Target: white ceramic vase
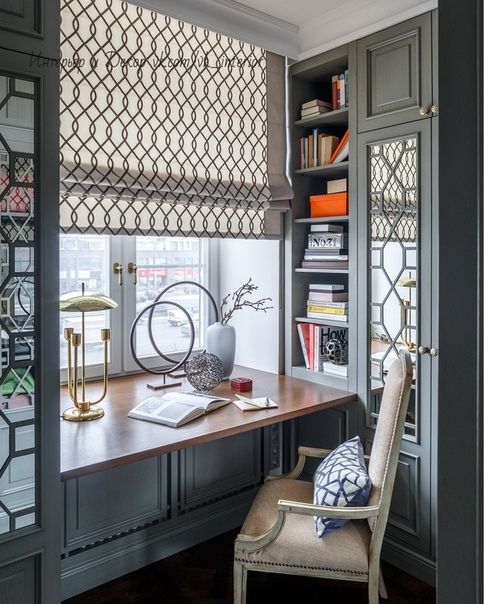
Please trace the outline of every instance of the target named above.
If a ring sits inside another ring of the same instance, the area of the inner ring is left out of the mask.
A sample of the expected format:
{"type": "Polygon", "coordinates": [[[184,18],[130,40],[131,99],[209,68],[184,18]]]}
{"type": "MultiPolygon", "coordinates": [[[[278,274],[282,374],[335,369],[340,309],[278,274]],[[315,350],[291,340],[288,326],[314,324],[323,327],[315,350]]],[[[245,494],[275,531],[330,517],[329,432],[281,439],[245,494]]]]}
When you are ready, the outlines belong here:
{"type": "Polygon", "coordinates": [[[223,379],[227,379],[231,376],[233,369],[235,356],[236,334],[234,327],[220,322],[216,322],[208,326],[206,334],[206,351],[215,355],[221,360],[224,368],[224,374],[223,379]]]}

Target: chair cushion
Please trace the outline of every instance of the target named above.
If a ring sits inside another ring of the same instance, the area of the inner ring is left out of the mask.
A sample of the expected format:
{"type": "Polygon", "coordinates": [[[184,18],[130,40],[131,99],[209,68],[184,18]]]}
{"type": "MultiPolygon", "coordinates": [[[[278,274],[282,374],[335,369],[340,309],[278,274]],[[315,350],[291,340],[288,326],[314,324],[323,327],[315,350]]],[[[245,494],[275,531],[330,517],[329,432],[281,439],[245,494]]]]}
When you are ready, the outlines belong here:
{"type": "MultiPolygon", "coordinates": [[[[321,462],[314,475],[314,496],[313,503],[317,505],[347,507],[363,506],[367,503],[371,489],[371,483],[366,468],[363,449],[359,436],[358,436],[340,445],[321,462]]],[[[317,535],[321,537],[345,524],[348,520],[322,517],[315,517],[317,535]]]]}
{"type": "MultiPolygon", "coordinates": [[[[266,566],[269,571],[271,567],[295,574],[304,574],[308,571],[318,571],[329,576],[333,573],[361,576],[363,581],[368,573],[368,551],[371,535],[367,522],[358,520],[349,522],[342,528],[320,539],[314,530],[314,522],[311,516],[288,513],[281,533],[275,540],[260,550],[243,554],[243,558],[236,558],[250,564],[266,566]]],[[[278,514],[277,506],[279,499],[311,503],[313,495],[313,486],[311,482],[285,479],[268,481],[260,490],[254,501],[241,530],[242,534],[255,537],[263,534],[269,530],[275,522],[278,514]]]]}

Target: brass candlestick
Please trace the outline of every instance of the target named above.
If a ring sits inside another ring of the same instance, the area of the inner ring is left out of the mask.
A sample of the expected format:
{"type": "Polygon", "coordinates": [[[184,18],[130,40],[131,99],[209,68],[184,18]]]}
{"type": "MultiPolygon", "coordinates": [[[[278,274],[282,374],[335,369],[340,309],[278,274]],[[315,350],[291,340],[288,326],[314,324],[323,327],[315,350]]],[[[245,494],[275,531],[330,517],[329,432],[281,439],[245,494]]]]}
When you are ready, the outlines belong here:
{"type": "Polygon", "coordinates": [[[401,287],[406,287],[409,291],[409,299],[403,299],[401,305],[401,318],[400,316],[402,331],[401,338],[410,352],[415,352],[416,348],[416,344],[411,340],[411,327],[410,329],[411,322],[412,300],[412,288],[416,288],[416,279],[411,277],[411,275],[407,278],[403,278],[398,281],[397,285],[401,287]]]}
{"type": "Polygon", "coordinates": [[[75,406],[66,410],[63,415],[64,420],[80,422],[94,420],[103,417],[105,411],[97,405],[106,397],[108,382],[108,345],[111,338],[110,329],[101,329],[101,340],[104,345],[103,374],[103,391],[100,397],[95,401],[86,400],[86,349],[85,326],[85,313],[99,311],[111,310],[117,307],[117,303],[103,294],[86,294],[83,282],[81,292],[73,292],[62,296],[60,300],[60,310],[66,312],[81,312],[81,333],[75,332],[73,328],[64,328],[64,337],[67,342],[68,393],[75,406]],[[78,367],[79,348],[81,352],[81,375],[79,384],[78,367]],[[79,399],[79,386],[81,390],[81,395],[79,399]]]}

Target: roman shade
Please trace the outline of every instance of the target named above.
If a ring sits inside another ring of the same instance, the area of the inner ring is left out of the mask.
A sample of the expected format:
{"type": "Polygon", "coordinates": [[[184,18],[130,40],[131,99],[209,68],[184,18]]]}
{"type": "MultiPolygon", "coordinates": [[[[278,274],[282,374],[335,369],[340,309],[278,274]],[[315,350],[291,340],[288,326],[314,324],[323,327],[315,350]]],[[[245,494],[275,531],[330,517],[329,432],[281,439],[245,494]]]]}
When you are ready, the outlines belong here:
{"type": "Polygon", "coordinates": [[[60,206],[61,228],[64,232],[126,234],[219,236],[224,237],[267,237],[281,235],[281,212],[288,208],[292,192],[285,175],[285,59],[260,48],[118,0],[63,0],[61,11],[61,199],[60,206]]]}

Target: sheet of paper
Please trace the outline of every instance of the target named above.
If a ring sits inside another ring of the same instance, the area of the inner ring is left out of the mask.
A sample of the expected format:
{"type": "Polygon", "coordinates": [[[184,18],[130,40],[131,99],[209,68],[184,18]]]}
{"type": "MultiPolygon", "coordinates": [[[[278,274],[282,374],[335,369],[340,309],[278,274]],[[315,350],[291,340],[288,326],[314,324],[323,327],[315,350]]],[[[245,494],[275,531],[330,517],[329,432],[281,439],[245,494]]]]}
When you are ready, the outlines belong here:
{"type": "Polygon", "coordinates": [[[266,409],[276,408],[278,407],[277,403],[270,399],[269,399],[269,405],[265,405],[266,397],[262,397],[251,399],[244,397],[245,401],[240,399],[232,401],[240,410],[245,411],[258,411],[266,409]],[[254,404],[247,402],[251,400],[254,404]]]}

